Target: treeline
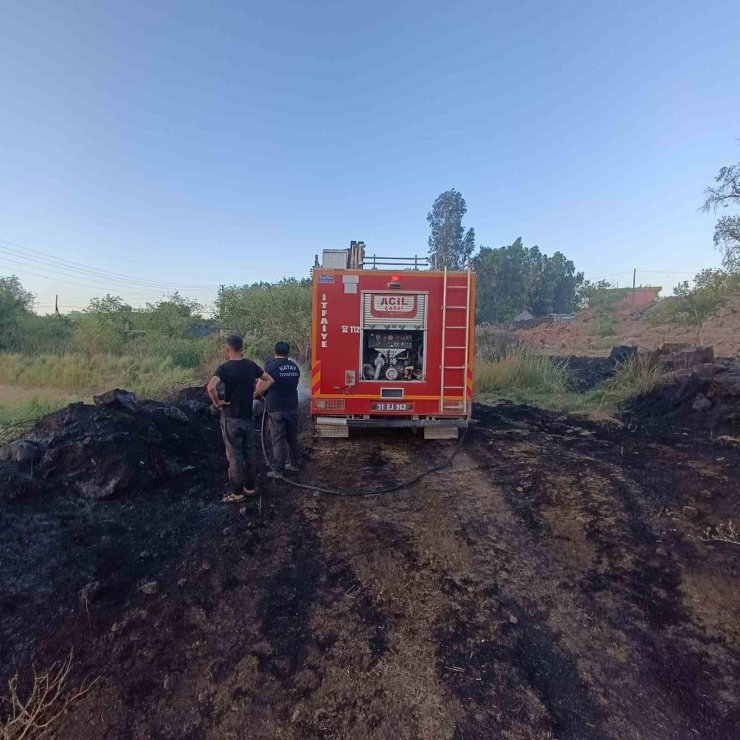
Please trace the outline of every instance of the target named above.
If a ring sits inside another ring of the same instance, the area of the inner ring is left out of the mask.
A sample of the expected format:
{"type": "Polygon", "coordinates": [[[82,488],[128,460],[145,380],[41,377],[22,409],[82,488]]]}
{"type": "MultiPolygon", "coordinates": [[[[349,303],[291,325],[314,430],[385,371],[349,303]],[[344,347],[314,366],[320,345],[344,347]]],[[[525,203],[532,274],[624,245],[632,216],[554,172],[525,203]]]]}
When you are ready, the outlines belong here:
{"type": "Polygon", "coordinates": [[[220,352],[222,333],[236,332],[244,336],[248,352],[261,360],[270,355],[275,341],[282,339],[290,342],[295,358],[307,360],[310,350],[310,280],[285,279],[279,282],[226,287],[210,310],[176,292],[157,302],[135,309],[121,297],[108,294],[91,300],[86,309],[62,315],[39,316],[33,312],[34,296],[22,286],[16,276],[0,278],[0,351],[32,355],[52,354],[109,355],[126,355],[169,358],[175,367],[194,368],[220,352]]]}
{"type": "Polygon", "coordinates": [[[228,286],[221,291],[215,306],[216,313],[220,318],[220,325],[227,331],[235,331],[244,337],[247,345],[257,358],[271,355],[274,343],[279,340],[287,341],[291,346],[291,352],[294,358],[305,361],[310,357],[311,339],[311,281],[307,279],[286,278],[276,283],[261,282],[242,286],[228,286]]]}
{"type": "Polygon", "coordinates": [[[575,264],[559,251],[550,256],[542,253],[537,246],[528,248],[523,245],[522,238],[517,238],[512,245],[496,248],[482,247],[472,261],[473,268],[477,276],[478,291],[477,298],[477,315],[480,322],[498,323],[510,320],[525,307],[538,317],[553,313],[570,313],[580,307],[579,290],[584,282],[583,272],[576,272],[575,264]]]}

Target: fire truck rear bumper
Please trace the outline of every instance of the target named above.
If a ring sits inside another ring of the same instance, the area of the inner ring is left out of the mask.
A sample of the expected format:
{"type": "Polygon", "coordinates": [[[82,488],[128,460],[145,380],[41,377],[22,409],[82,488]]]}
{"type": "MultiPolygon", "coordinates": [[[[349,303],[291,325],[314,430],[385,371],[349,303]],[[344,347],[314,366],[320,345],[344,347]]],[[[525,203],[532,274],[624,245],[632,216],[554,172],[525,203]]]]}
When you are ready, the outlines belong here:
{"type": "Polygon", "coordinates": [[[315,417],[315,421],[319,425],[362,427],[397,427],[408,428],[441,427],[468,428],[470,421],[466,418],[404,418],[382,417],[359,418],[332,416],[330,417],[315,417]]]}
{"type": "Polygon", "coordinates": [[[468,428],[470,421],[466,418],[408,418],[381,417],[359,418],[334,416],[330,417],[315,417],[316,429],[319,436],[330,437],[348,437],[350,428],[417,428],[425,430],[425,438],[445,438],[457,436],[457,429],[468,428]],[[435,434],[433,430],[439,430],[439,434],[435,434]]]}

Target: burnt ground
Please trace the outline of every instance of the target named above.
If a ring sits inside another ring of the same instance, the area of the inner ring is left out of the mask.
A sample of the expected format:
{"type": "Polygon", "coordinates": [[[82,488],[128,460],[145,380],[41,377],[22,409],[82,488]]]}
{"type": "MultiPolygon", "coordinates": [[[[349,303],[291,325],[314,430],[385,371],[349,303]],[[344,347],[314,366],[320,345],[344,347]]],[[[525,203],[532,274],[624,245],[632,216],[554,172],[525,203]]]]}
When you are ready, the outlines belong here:
{"type": "MultiPolygon", "coordinates": [[[[55,726],[55,738],[730,738],[740,722],[740,546],[699,539],[707,526],[738,517],[740,450],[680,434],[657,437],[573,420],[521,405],[476,406],[476,422],[451,465],[401,493],[338,500],[263,481],[262,509],[221,504],[224,471],[215,421],[195,417],[188,427],[160,427],[160,449],[192,457],[196,471],[179,470],[136,489],[100,500],[49,491],[2,501],[3,542],[13,542],[15,568],[2,565],[1,673],[49,665],[74,650],[74,680],[99,676],[98,684],[55,726]],[[80,604],[77,591],[93,579],[102,585],[90,604],[80,604]],[[155,594],[140,593],[139,584],[154,579],[160,586],[155,594]]],[[[387,432],[313,443],[301,480],[367,489],[402,479],[450,455],[455,442],[425,442],[410,433],[387,432]]]]}
{"type": "Polygon", "coordinates": [[[582,392],[593,389],[606,380],[614,375],[617,369],[617,363],[609,357],[572,356],[551,357],[553,362],[563,366],[569,371],[568,378],[568,389],[574,392],[582,392]]]}

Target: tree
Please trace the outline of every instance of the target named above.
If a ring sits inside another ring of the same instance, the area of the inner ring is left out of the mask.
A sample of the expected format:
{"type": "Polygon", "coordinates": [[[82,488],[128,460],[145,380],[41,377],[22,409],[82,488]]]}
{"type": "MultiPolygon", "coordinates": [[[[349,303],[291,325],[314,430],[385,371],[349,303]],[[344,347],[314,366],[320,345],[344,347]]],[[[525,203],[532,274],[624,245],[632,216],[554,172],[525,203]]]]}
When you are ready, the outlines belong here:
{"type": "Polygon", "coordinates": [[[172,338],[185,337],[190,326],[200,321],[203,308],[198,302],[184,297],[176,291],[164,299],[154,303],[147,303],[145,308],[137,312],[138,324],[148,332],[172,338]]]}
{"type": "Polygon", "coordinates": [[[432,209],[426,216],[432,230],[428,240],[430,257],[434,269],[445,269],[456,270],[465,269],[467,262],[475,248],[475,233],[473,227],[467,230],[463,227],[462,220],[467,210],[466,202],[460,193],[454,188],[439,195],[434,202],[432,209]]]}
{"type": "Polygon", "coordinates": [[[477,313],[479,321],[495,323],[510,320],[521,310],[528,305],[532,286],[531,267],[528,250],[523,247],[520,237],[512,245],[494,249],[483,246],[472,262],[477,277],[477,313]]]}
{"type": "Polygon", "coordinates": [[[586,307],[600,317],[607,316],[614,313],[627,297],[629,289],[617,289],[612,282],[603,279],[595,282],[585,280],[578,291],[578,299],[581,307],[586,307]]]}
{"type": "Polygon", "coordinates": [[[493,249],[483,246],[473,260],[478,285],[477,304],[478,320],[497,323],[510,320],[526,306],[536,315],[545,315],[549,313],[565,313],[575,310],[578,304],[577,292],[583,280],[583,274],[575,272],[575,264],[559,251],[551,257],[542,253],[537,245],[526,249],[520,236],[511,245],[493,249]]]}
{"type": "Polygon", "coordinates": [[[530,304],[535,315],[546,315],[550,313],[570,313],[578,308],[577,291],[583,281],[583,273],[576,272],[574,263],[566,258],[564,254],[558,251],[550,257],[544,254],[540,257],[538,248],[534,247],[530,250],[532,255],[531,260],[532,266],[536,271],[534,275],[534,283],[530,297],[530,304]]]}
{"type": "Polygon", "coordinates": [[[125,303],[121,297],[108,294],[102,298],[93,298],[78,320],[75,339],[80,349],[88,353],[99,352],[120,352],[127,340],[132,329],[133,313],[131,306],[125,303]]]}
{"type": "MultiPolygon", "coordinates": [[[[702,208],[707,212],[711,211],[716,213],[719,208],[726,208],[732,206],[740,206],[740,162],[734,165],[721,168],[715,179],[716,186],[707,188],[705,192],[705,201],[702,208]]],[[[740,270],[740,216],[733,216],[724,215],[717,222],[713,239],[716,248],[722,252],[724,266],[729,270],[740,270]]]]}
{"type": "Polygon", "coordinates": [[[703,331],[706,320],[717,312],[732,296],[740,293],[740,274],[720,269],[705,269],[695,276],[692,287],[687,280],[680,283],[674,288],[674,295],[659,303],[649,314],[649,318],[652,323],[670,323],[679,325],[696,327],[698,344],[703,344],[703,331]]]}
{"type": "Polygon", "coordinates": [[[31,314],[34,302],[33,294],[25,290],[16,276],[0,277],[0,348],[6,347],[10,342],[18,323],[22,318],[31,314]]]}
{"type": "Polygon", "coordinates": [[[219,296],[217,307],[223,326],[244,336],[248,350],[260,356],[271,356],[275,341],[281,340],[290,343],[293,356],[305,362],[309,359],[311,347],[311,281],[286,278],[277,283],[257,283],[250,285],[226,287],[219,296]]]}

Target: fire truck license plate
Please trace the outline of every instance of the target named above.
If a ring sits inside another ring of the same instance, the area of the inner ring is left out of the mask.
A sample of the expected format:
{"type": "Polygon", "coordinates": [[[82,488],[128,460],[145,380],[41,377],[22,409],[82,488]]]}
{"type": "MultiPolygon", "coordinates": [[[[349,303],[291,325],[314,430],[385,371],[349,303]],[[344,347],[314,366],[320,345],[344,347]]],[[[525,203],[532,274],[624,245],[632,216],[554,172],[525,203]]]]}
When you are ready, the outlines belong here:
{"type": "Polygon", "coordinates": [[[371,405],[371,410],[377,412],[392,412],[411,413],[413,410],[413,403],[395,402],[373,402],[371,405]]]}

